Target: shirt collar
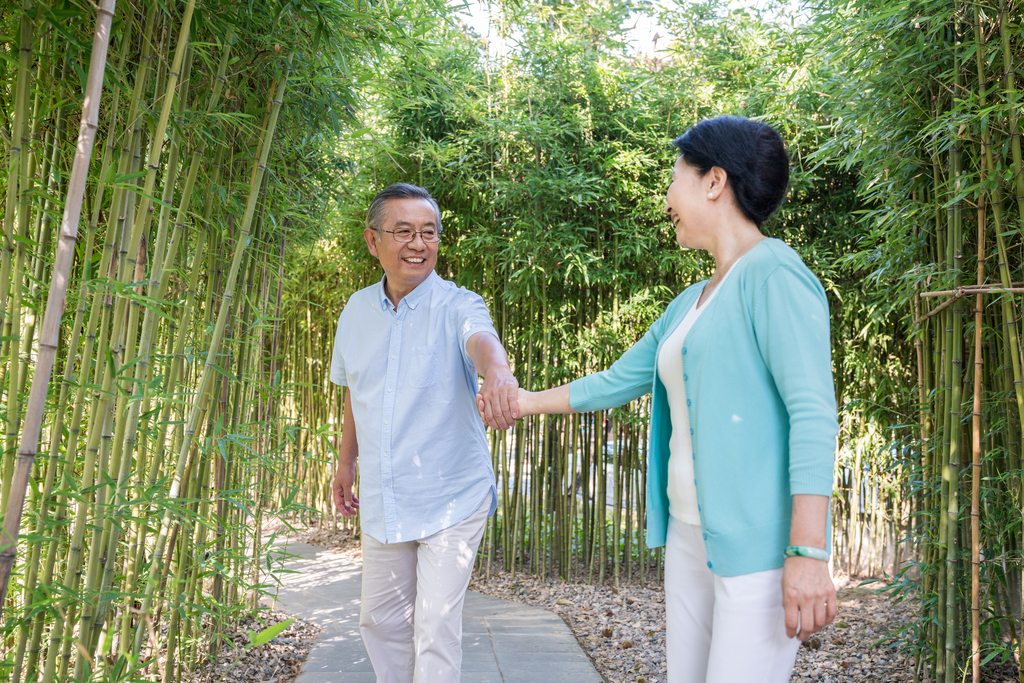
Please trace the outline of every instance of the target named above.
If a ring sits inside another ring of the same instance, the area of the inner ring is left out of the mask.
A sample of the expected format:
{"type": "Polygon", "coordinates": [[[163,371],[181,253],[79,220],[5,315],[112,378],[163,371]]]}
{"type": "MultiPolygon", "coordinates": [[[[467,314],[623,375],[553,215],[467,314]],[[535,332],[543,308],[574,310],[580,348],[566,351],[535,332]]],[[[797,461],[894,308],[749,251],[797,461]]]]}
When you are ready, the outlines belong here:
{"type": "MultiPolygon", "coordinates": [[[[406,302],[409,307],[414,310],[430,290],[434,282],[440,278],[435,271],[431,271],[427,278],[402,299],[402,302],[406,302]]],[[[379,304],[382,310],[387,310],[391,304],[386,294],[384,285],[386,280],[386,274],[378,284],[378,290],[379,304]]]]}

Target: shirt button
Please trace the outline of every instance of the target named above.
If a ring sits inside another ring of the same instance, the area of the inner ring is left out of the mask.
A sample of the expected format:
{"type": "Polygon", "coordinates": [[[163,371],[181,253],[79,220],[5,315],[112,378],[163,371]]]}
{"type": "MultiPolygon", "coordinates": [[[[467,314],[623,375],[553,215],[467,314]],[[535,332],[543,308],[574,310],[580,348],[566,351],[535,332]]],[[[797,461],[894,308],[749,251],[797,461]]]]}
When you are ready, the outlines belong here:
{"type": "Polygon", "coordinates": [[[386,425],[388,425],[390,423],[389,420],[385,420],[384,423],[386,425]]]}
{"type": "Polygon", "coordinates": [[[400,321],[397,321],[396,319],[395,323],[396,325],[400,325],[400,321]]]}
{"type": "Polygon", "coordinates": [[[392,392],[392,388],[390,387],[388,387],[387,390],[389,393],[392,392]]]}
{"type": "Polygon", "coordinates": [[[396,359],[396,355],[392,355],[391,357],[392,359],[396,359]]]}

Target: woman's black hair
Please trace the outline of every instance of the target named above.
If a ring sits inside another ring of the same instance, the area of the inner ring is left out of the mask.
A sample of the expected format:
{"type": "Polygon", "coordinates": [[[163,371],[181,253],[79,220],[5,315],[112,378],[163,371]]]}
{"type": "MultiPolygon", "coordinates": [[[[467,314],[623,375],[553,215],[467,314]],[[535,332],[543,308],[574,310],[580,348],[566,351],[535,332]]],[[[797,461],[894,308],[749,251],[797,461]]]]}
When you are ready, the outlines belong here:
{"type": "Polygon", "coordinates": [[[781,204],[787,191],[789,176],[789,160],[781,136],[772,128],[763,122],[736,116],[719,116],[696,124],[672,142],[686,163],[695,167],[702,176],[715,166],[725,170],[738,205],[743,214],[759,227],[781,204]]]}

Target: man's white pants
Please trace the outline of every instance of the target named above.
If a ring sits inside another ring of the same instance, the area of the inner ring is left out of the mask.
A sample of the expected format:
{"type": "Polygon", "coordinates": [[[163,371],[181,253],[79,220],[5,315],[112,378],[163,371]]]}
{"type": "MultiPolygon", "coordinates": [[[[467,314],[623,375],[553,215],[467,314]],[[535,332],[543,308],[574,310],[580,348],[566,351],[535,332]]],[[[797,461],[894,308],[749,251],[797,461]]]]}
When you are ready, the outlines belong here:
{"type": "Polygon", "coordinates": [[[667,537],[665,563],[667,673],[669,683],[786,683],[790,678],[800,641],[786,636],[781,588],[782,568],[733,577],[716,577],[708,567],[701,528],[670,518],[667,537]]]}
{"type": "Polygon", "coordinates": [[[363,569],[360,631],[379,683],[456,683],[460,680],[462,659],[462,616],[464,600],[476,555],[486,524],[492,494],[488,493],[481,507],[467,519],[431,536],[415,541],[384,544],[367,535],[362,536],[363,569]]]}

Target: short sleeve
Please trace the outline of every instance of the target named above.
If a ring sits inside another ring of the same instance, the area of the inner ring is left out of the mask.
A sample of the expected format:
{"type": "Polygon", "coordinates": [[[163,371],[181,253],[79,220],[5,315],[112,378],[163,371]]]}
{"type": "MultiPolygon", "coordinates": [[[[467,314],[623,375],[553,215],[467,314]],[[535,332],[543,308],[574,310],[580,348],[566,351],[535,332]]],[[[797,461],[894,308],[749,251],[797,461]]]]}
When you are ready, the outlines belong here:
{"type": "Polygon", "coordinates": [[[330,379],[332,383],[343,386],[348,386],[343,345],[343,333],[345,321],[345,313],[343,311],[339,318],[336,331],[332,355],[330,370],[330,379]]]}
{"type": "Polygon", "coordinates": [[[497,332],[494,327],[484,300],[477,294],[468,290],[463,290],[459,299],[455,315],[460,348],[464,358],[471,362],[467,353],[466,344],[470,337],[479,332],[489,332],[498,338],[497,332]]]}

